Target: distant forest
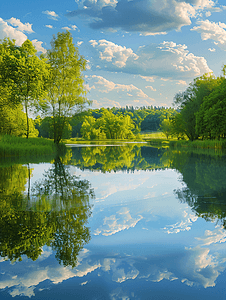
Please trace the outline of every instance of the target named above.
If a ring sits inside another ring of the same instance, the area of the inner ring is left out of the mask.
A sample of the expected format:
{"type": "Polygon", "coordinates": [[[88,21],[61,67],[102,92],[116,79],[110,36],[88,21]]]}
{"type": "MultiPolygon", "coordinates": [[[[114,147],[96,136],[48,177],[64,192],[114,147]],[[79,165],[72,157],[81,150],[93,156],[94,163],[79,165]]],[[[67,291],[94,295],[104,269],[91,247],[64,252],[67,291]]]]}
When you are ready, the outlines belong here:
{"type": "MultiPolygon", "coordinates": [[[[154,106],[140,107],[127,106],[124,108],[119,108],[115,107],[111,108],[90,109],[76,114],[68,120],[68,124],[67,129],[64,133],[63,138],[69,138],[82,137],[87,139],[126,138],[132,138],[136,134],[142,131],[157,131],[161,128],[162,122],[166,119],[172,119],[177,114],[176,110],[172,108],[158,107],[154,106]]],[[[43,119],[37,117],[35,121],[35,127],[39,132],[39,137],[52,138],[51,125],[51,118],[47,117],[43,119]]]]}

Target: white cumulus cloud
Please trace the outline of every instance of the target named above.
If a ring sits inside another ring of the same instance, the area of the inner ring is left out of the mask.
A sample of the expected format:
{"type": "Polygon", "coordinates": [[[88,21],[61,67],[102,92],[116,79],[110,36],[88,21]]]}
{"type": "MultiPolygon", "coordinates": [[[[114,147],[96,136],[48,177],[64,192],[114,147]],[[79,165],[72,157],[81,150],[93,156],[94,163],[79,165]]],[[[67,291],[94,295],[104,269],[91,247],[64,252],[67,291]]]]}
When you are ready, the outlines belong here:
{"type": "Polygon", "coordinates": [[[70,27],[68,26],[63,27],[60,29],[69,30],[67,31],[74,30],[72,31],[78,30],[79,31],[77,26],[75,25],[70,25],[70,27]]]}
{"type": "Polygon", "coordinates": [[[146,94],[140,89],[132,84],[128,85],[124,84],[117,84],[112,81],[110,81],[103,77],[101,76],[93,75],[89,78],[92,80],[93,84],[93,86],[89,88],[91,89],[97,89],[100,91],[98,92],[104,93],[115,92],[122,93],[122,95],[126,94],[129,92],[131,94],[128,96],[132,96],[140,98],[149,98],[147,94],[146,94]]]}
{"type": "Polygon", "coordinates": [[[129,57],[131,57],[136,60],[138,57],[132,50],[131,48],[127,48],[124,46],[117,45],[112,42],[105,40],[99,40],[98,42],[95,40],[90,40],[90,44],[99,52],[99,57],[101,61],[106,62],[110,62],[115,66],[119,68],[121,68],[125,66],[127,61],[129,57]]]}
{"type": "Polygon", "coordinates": [[[210,39],[214,41],[218,46],[224,50],[226,50],[226,24],[221,22],[216,23],[208,20],[199,20],[201,21],[197,21],[198,26],[195,26],[190,30],[195,31],[196,31],[201,34],[201,36],[202,40],[206,40],[210,39]]]}
{"type": "Polygon", "coordinates": [[[156,89],[151,86],[146,86],[144,87],[152,90],[152,91],[156,91],[156,89]]]}
{"type": "Polygon", "coordinates": [[[15,27],[17,27],[18,30],[22,32],[24,32],[33,33],[34,31],[32,29],[32,24],[28,23],[23,24],[20,20],[13,17],[8,20],[7,21],[7,22],[15,27]]]}
{"type": "Polygon", "coordinates": [[[20,46],[21,46],[24,41],[27,40],[27,36],[21,31],[8,24],[8,23],[1,18],[0,19],[0,39],[4,39],[4,38],[8,37],[11,39],[15,39],[17,45],[20,46]]]}
{"type": "Polygon", "coordinates": [[[37,41],[39,40],[35,39],[31,41],[33,42],[32,43],[35,47],[38,52],[46,53],[48,51],[46,49],[42,47],[43,42],[41,41],[37,41]]]}
{"type": "Polygon", "coordinates": [[[149,35],[164,34],[168,31],[173,30],[178,30],[183,26],[190,25],[192,16],[194,18],[204,11],[209,10],[218,11],[222,9],[212,0],[188,0],[184,1],[172,0],[161,0],[157,1],[153,0],[135,0],[131,1],[127,0],[123,1],[124,0],[83,0],[81,1],[77,1],[78,5],[78,9],[67,14],[69,18],[80,16],[84,16],[89,17],[90,23],[90,27],[94,29],[107,29],[113,31],[120,29],[129,32],[139,32],[145,35],[149,35]]]}
{"type": "Polygon", "coordinates": [[[192,78],[203,75],[202,74],[211,72],[204,57],[198,57],[188,51],[186,45],[177,44],[171,41],[172,42],[165,41],[159,44],[151,44],[139,47],[135,54],[132,49],[121,46],[105,40],[90,40],[90,49],[92,53],[92,59],[91,61],[93,70],[101,69],[107,71],[128,73],[131,74],[145,76],[151,78],[154,76],[181,80],[185,78],[192,78]]]}
{"type": "Polygon", "coordinates": [[[45,11],[42,12],[42,13],[47,15],[48,17],[49,18],[54,20],[58,20],[59,16],[59,15],[55,13],[57,12],[47,10],[45,11]]]}

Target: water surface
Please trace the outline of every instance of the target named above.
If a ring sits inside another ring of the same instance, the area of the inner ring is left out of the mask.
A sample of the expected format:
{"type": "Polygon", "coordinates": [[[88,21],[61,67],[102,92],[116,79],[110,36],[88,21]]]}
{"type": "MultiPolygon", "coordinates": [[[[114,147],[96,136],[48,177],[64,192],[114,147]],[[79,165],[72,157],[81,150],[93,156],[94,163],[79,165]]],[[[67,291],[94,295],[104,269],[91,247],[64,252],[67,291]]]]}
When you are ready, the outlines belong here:
{"type": "Polygon", "coordinates": [[[0,299],[9,299],[14,297],[24,299],[83,299],[224,299],[226,272],[225,246],[226,234],[225,228],[226,206],[226,168],[225,157],[222,153],[172,150],[154,148],[147,145],[131,144],[122,146],[71,147],[64,157],[56,157],[49,162],[20,164],[4,163],[0,169],[0,207],[1,211],[0,230],[0,299]]]}

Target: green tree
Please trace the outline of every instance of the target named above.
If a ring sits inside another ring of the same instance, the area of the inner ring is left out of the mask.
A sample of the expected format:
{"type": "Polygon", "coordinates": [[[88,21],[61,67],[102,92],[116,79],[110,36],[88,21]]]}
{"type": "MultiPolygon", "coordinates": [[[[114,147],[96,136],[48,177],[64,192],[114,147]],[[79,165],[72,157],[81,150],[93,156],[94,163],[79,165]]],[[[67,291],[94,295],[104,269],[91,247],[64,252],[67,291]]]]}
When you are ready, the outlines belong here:
{"type": "Polygon", "coordinates": [[[178,106],[180,110],[180,114],[183,121],[183,125],[181,128],[183,134],[186,134],[189,139],[193,141],[199,137],[199,133],[196,129],[196,114],[199,110],[204,98],[210,94],[222,81],[222,78],[217,78],[211,74],[206,74],[202,76],[195,79],[184,92],[181,92],[175,95],[174,104],[178,106]]]}
{"type": "Polygon", "coordinates": [[[214,89],[210,95],[204,98],[204,99],[199,111],[196,114],[196,129],[199,134],[204,138],[208,138],[213,139],[218,138],[218,139],[226,137],[226,80],[224,79],[220,85],[214,89]]]}
{"type": "Polygon", "coordinates": [[[164,119],[161,124],[160,126],[160,130],[166,135],[167,139],[168,139],[168,138],[172,133],[172,123],[170,119],[164,119]]]}
{"type": "Polygon", "coordinates": [[[185,139],[186,135],[187,137],[186,130],[186,125],[184,120],[182,114],[178,113],[173,117],[171,121],[172,123],[172,135],[177,137],[177,139],[185,139]]]}
{"type": "Polygon", "coordinates": [[[44,78],[46,77],[47,73],[46,65],[45,60],[37,56],[36,53],[37,52],[31,41],[27,40],[19,47],[15,46],[15,41],[10,41],[9,39],[5,39],[1,44],[0,51],[0,69],[1,73],[0,78],[0,85],[5,91],[6,87],[9,91],[7,97],[9,103],[14,104],[22,103],[24,107],[26,115],[26,137],[28,138],[30,130],[29,129],[30,124],[29,119],[29,109],[34,107],[37,101],[43,97],[45,93],[45,89],[44,78]]]}
{"type": "Polygon", "coordinates": [[[86,91],[84,87],[84,80],[81,72],[84,71],[86,62],[84,58],[79,54],[78,49],[74,46],[71,34],[68,32],[58,33],[56,38],[54,35],[51,44],[51,48],[47,53],[48,66],[49,70],[48,87],[48,92],[47,97],[40,106],[44,114],[44,115],[52,117],[52,122],[54,137],[54,142],[58,144],[62,138],[65,129],[68,122],[68,118],[74,114],[76,109],[81,109],[85,103],[89,103],[85,97],[86,91]]]}
{"type": "Polygon", "coordinates": [[[83,138],[88,139],[118,139],[133,138],[134,136],[131,130],[134,128],[134,124],[131,119],[129,115],[124,116],[121,114],[114,115],[112,112],[106,109],[102,109],[102,116],[96,119],[92,116],[86,116],[82,125],[81,131],[83,138]]]}
{"type": "Polygon", "coordinates": [[[47,77],[47,70],[45,60],[40,58],[36,54],[36,50],[31,41],[27,40],[22,44],[21,49],[21,56],[19,68],[19,81],[20,97],[24,106],[26,115],[27,123],[27,129],[26,136],[28,139],[29,133],[29,108],[34,108],[37,100],[42,98],[45,94],[45,77],[47,77]]]}

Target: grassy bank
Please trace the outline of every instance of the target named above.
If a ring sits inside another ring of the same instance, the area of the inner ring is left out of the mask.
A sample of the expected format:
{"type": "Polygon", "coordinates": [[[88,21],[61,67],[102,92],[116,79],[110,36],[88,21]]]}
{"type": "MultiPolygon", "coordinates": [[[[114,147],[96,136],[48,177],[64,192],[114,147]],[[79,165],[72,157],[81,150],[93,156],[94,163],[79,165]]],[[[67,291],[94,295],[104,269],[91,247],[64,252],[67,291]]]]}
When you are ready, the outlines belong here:
{"type": "Polygon", "coordinates": [[[74,138],[62,141],[66,144],[97,144],[101,145],[106,144],[118,144],[132,142],[147,142],[151,145],[155,147],[170,147],[179,148],[184,147],[194,149],[226,149],[226,140],[198,140],[193,141],[185,140],[177,140],[177,138],[169,138],[167,139],[165,135],[161,132],[157,131],[158,132],[142,132],[136,136],[136,139],[130,140],[109,140],[111,139],[103,140],[85,140],[81,138],[74,138]]]}
{"type": "Polygon", "coordinates": [[[93,145],[91,144],[101,145],[106,144],[104,145],[117,144],[132,142],[143,142],[145,141],[140,138],[134,139],[114,139],[96,140],[87,140],[80,138],[73,138],[69,139],[65,139],[64,138],[63,143],[68,144],[82,144],[93,145]]]}
{"type": "Polygon", "coordinates": [[[185,140],[179,140],[176,138],[169,137],[171,138],[167,139],[166,140],[166,136],[161,132],[150,132],[152,133],[147,133],[141,134],[143,140],[148,141],[149,141],[151,145],[156,146],[170,147],[179,148],[183,147],[187,148],[196,149],[226,149],[226,140],[197,140],[193,141],[185,140]]]}
{"type": "Polygon", "coordinates": [[[41,156],[47,155],[51,155],[57,152],[57,149],[53,141],[42,138],[30,138],[26,139],[26,138],[12,136],[8,135],[5,135],[0,137],[0,158],[16,157],[41,156]]]}

